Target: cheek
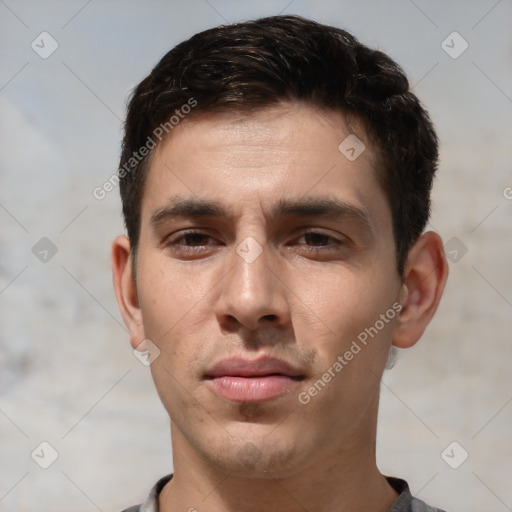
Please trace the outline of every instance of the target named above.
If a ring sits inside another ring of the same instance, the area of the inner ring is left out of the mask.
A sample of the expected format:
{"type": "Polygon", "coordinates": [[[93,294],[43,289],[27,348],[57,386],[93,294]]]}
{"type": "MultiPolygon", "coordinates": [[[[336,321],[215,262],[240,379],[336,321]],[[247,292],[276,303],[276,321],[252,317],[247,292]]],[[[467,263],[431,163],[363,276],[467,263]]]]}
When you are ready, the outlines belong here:
{"type": "Polygon", "coordinates": [[[316,413],[333,408],[341,412],[336,421],[344,422],[342,410],[361,415],[378,390],[380,377],[388,356],[393,327],[398,313],[393,308],[395,283],[374,275],[365,276],[339,272],[324,278],[317,277],[305,300],[307,307],[303,308],[304,316],[298,315],[295,322],[297,338],[303,348],[314,347],[315,353],[314,373],[300,403],[311,402],[308,407],[316,413]]]}
{"type": "Polygon", "coordinates": [[[208,283],[200,269],[176,265],[171,265],[168,257],[164,253],[155,251],[141,258],[140,269],[140,275],[145,277],[138,285],[138,290],[141,301],[141,305],[143,320],[147,337],[151,339],[158,345],[171,338],[178,336],[174,335],[186,326],[191,335],[198,326],[194,318],[202,303],[207,297],[210,287],[208,283]]]}
{"type": "Polygon", "coordinates": [[[195,402],[190,400],[190,393],[194,394],[201,364],[211,354],[212,348],[218,347],[219,331],[212,328],[214,318],[212,299],[216,276],[191,264],[183,265],[172,263],[163,251],[147,251],[140,259],[140,276],[145,276],[138,289],[141,300],[142,317],[146,335],[160,350],[159,356],[151,365],[151,370],[155,384],[161,399],[168,411],[180,411],[195,414],[195,402]]]}
{"type": "MultiPolygon", "coordinates": [[[[326,341],[331,350],[340,350],[348,342],[354,339],[365,329],[374,325],[381,315],[387,311],[392,306],[396,284],[377,275],[343,271],[347,269],[337,269],[324,275],[318,274],[297,293],[301,300],[298,304],[303,303],[304,317],[296,319],[303,322],[302,330],[307,332],[308,325],[316,330],[315,334],[324,333],[324,337],[338,339],[338,343],[326,341]]],[[[295,290],[299,289],[298,285],[294,285],[295,290]]]]}
{"type": "Polygon", "coordinates": [[[176,365],[176,359],[164,355],[154,361],[150,367],[153,380],[159,397],[171,420],[186,436],[189,435],[198,428],[200,429],[202,424],[206,424],[211,430],[216,427],[213,420],[215,411],[208,411],[205,406],[204,402],[196,394],[194,388],[189,385],[184,379],[184,375],[175,370],[183,371],[183,364],[176,365]]]}

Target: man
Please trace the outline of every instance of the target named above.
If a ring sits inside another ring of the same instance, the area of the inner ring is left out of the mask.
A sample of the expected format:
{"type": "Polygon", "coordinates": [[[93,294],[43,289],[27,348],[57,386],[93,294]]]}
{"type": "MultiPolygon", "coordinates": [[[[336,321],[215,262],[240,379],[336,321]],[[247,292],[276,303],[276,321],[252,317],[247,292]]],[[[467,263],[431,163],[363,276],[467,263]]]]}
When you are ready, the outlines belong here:
{"type": "Polygon", "coordinates": [[[279,16],[206,30],[173,48],[137,87],[129,103],[119,175],[127,235],[116,238],[112,251],[116,296],[134,348],[149,352],[152,375],[160,398],[170,416],[174,472],[157,483],[144,503],[127,511],[312,511],[437,511],[411,496],[406,481],[380,474],[374,457],[380,380],[393,347],[408,348],[417,342],[438,307],[448,272],[441,239],[435,232],[423,232],[429,216],[431,186],[437,163],[437,139],[428,116],[410,89],[401,68],[383,53],[365,47],[347,32],[294,16],[279,16]]]}

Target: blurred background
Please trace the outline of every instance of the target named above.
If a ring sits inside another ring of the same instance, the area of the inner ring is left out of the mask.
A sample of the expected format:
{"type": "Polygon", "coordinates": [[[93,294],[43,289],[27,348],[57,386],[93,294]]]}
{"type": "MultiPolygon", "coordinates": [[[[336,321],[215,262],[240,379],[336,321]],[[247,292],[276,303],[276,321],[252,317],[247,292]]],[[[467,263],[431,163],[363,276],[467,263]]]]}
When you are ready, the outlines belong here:
{"type": "Polygon", "coordinates": [[[149,368],[134,356],[113,295],[109,244],[123,228],[117,187],[98,200],[93,194],[117,169],[125,105],[130,91],[171,47],[197,32],[221,24],[281,13],[297,14],[346,29],[368,45],[382,49],[403,66],[415,91],[431,114],[442,143],[440,169],[434,190],[431,226],[444,238],[452,272],[437,316],[418,345],[401,354],[398,364],[383,379],[377,455],[381,472],[407,479],[414,495],[449,511],[512,510],[512,387],[511,383],[512,271],[512,142],[512,0],[449,1],[443,0],[333,1],[294,0],[247,2],[230,0],[148,1],[92,0],[70,1],[0,0],[0,511],[117,511],[143,500],[156,479],[172,471],[168,418],[153,388],[149,368]]]}

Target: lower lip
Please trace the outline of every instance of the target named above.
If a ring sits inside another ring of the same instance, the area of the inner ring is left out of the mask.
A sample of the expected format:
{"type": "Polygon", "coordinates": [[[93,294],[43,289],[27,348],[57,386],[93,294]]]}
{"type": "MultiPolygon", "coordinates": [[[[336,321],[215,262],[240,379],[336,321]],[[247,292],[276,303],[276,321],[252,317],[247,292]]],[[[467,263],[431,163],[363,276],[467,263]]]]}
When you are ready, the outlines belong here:
{"type": "Polygon", "coordinates": [[[224,398],[236,402],[246,402],[255,403],[268,401],[283,395],[292,390],[299,383],[296,379],[283,375],[269,375],[271,376],[251,377],[225,376],[213,378],[208,381],[214,392],[224,398]]]}

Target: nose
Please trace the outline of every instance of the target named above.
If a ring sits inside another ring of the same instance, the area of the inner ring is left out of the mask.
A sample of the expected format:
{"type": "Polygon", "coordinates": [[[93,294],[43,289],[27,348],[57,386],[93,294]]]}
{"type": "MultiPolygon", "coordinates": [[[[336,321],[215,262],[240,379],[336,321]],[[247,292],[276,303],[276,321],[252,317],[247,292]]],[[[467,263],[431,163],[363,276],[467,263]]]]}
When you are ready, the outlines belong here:
{"type": "Polygon", "coordinates": [[[226,331],[231,331],[242,326],[248,330],[253,331],[259,328],[264,324],[273,324],[277,326],[285,326],[289,321],[290,317],[289,306],[286,293],[287,288],[280,275],[278,258],[268,246],[259,244],[254,238],[248,237],[234,249],[228,260],[229,269],[220,284],[220,291],[215,307],[215,313],[221,327],[226,331]]]}

